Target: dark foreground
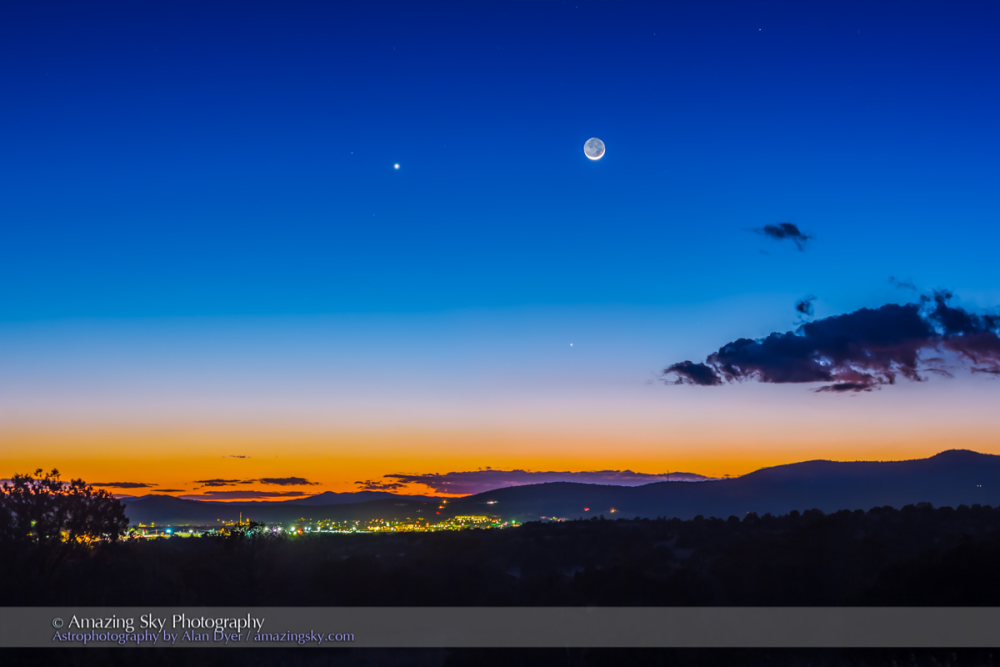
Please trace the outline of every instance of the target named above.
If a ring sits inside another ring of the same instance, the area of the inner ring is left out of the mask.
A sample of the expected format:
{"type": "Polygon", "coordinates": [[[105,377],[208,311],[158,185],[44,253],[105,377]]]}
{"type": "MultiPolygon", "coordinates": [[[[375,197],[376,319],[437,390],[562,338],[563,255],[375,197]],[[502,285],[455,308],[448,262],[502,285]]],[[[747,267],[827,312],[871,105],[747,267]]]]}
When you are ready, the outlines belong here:
{"type": "Polygon", "coordinates": [[[534,605],[685,606],[711,605],[838,606],[1000,606],[1000,510],[987,507],[932,508],[926,505],[828,514],[814,511],[777,517],[677,520],[594,520],[546,524],[532,523],[515,529],[366,535],[332,534],[285,538],[267,533],[249,537],[185,538],[104,544],[66,554],[51,546],[6,543],[0,553],[0,597],[6,606],[86,605],[93,606],[530,606],[534,605]]]}
{"type": "MultiPolygon", "coordinates": [[[[924,505],[829,514],[812,511],[779,517],[677,520],[603,520],[527,525],[517,529],[430,534],[361,535],[319,535],[289,539],[266,534],[247,537],[178,539],[101,545],[68,555],[48,553],[34,545],[5,545],[0,554],[0,598],[5,606],[502,606],[561,605],[654,606],[742,605],[747,606],[1000,606],[1000,510],[987,507],[932,508],[924,505]]],[[[184,664],[283,664],[572,665],[663,664],[762,665],[1000,665],[1000,652],[989,650],[604,650],[600,649],[381,651],[340,648],[328,650],[183,650],[184,664]]],[[[71,651],[19,651],[13,664],[132,664],[172,664],[177,651],[88,649],[71,651]]]]}

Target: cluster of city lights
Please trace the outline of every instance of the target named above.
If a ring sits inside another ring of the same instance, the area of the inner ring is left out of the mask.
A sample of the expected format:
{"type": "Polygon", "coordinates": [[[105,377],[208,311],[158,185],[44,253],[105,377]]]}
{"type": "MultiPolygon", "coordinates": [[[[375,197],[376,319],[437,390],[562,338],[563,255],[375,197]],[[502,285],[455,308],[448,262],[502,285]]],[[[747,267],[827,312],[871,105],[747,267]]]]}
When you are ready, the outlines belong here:
{"type": "MultiPolygon", "coordinates": [[[[340,533],[362,534],[395,532],[399,533],[451,531],[469,529],[499,529],[519,526],[519,521],[506,521],[497,516],[474,515],[461,515],[433,522],[424,518],[353,520],[344,521],[301,519],[292,525],[285,526],[273,524],[261,528],[261,532],[297,536],[309,534],[340,533]]],[[[186,527],[181,529],[140,525],[131,537],[143,539],[173,537],[190,537],[231,534],[235,529],[251,527],[251,520],[242,518],[238,521],[220,522],[220,526],[206,527],[186,527]]]]}

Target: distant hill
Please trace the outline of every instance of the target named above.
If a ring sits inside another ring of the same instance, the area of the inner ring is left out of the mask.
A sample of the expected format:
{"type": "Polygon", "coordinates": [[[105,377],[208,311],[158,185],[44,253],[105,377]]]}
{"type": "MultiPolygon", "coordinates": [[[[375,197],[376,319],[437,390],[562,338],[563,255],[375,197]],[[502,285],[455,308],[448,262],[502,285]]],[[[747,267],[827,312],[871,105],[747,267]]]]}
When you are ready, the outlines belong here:
{"type": "Polygon", "coordinates": [[[490,514],[525,522],[550,517],[573,519],[603,515],[607,518],[664,517],[680,518],[745,516],[749,512],[779,514],[816,508],[828,512],[929,502],[935,506],[1000,505],[1000,456],[953,449],[926,459],[889,462],[838,462],[817,460],[766,468],[729,480],[706,479],[697,483],[659,482],[634,487],[558,482],[510,487],[450,500],[439,510],[440,499],[423,496],[401,496],[383,492],[325,493],[307,498],[274,502],[207,502],[152,495],[122,500],[132,523],[211,525],[218,519],[230,521],[241,516],[267,522],[288,522],[301,518],[349,520],[375,518],[446,518],[450,516],[490,514]]]}
{"type": "Polygon", "coordinates": [[[926,459],[890,462],[851,462],[811,461],[767,468],[731,480],[710,480],[695,484],[660,482],[637,487],[590,485],[564,482],[505,488],[449,501],[448,512],[473,514],[488,512],[523,521],[551,517],[571,519],[603,515],[607,518],[624,517],[675,517],[687,519],[700,515],[726,518],[732,515],[743,517],[749,512],[781,514],[815,508],[828,512],[887,506],[900,507],[925,501],[937,506],[1000,504],[1000,457],[966,450],[951,450],[926,459]]]}

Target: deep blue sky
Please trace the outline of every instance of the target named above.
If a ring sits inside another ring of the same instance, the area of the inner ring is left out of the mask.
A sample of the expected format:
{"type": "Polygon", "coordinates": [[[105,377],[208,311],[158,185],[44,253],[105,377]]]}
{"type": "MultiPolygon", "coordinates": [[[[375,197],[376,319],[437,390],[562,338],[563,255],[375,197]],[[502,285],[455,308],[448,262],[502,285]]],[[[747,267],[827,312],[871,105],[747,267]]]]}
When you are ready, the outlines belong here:
{"type": "MultiPolygon", "coordinates": [[[[910,459],[957,446],[996,452],[999,355],[946,359],[952,372],[857,393],[814,393],[817,382],[665,387],[657,381],[668,364],[702,360],[731,341],[794,329],[796,300],[814,294],[816,320],[919,297],[889,283],[889,276],[912,281],[921,292],[950,287],[954,305],[977,313],[1000,307],[1000,46],[997,2],[562,2],[49,2],[0,2],[0,443],[0,474],[57,466],[69,476],[137,481],[189,489],[196,479],[300,476],[340,492],[381,475],[495,468],[677,470],[732,475],[795,459],[910,459]],[[752,231],[791,221],[810,237],[803,250],[752,231]],[[606,141],[607,156],[591,163],[582,148],[592,135],[606,141]]],[[[864,331],[847,347],[863,367],[885,331],[864,331]]],[[[795,340],[802,357],[765,359],[776,372],[825,361],[795,340]]],[[[945,357],[933,337],[897,348],[945,357]]]]}
{"type": "Polygon", "coordinates": [[[912,278],[923,288],[947,286],[982,299],[997,282],[1000,129],[1000,43],[995,36],[1000,7],[990,2],[742,2],[632,3],[561,0],[526,3],[7,2],[0,12],[0,222],[0,318],[9,322],[42,319],[410,312],[534,305],[675,305],[773,292],[818,293],[833,311],[883,303],[888,275],[912,278]],[[788,220],[817,237],[803,253],[747,230],[788,220]],[[609,149],[601,162],[586,161],[581,146],[590,135],[603,138],[609,149]]]}

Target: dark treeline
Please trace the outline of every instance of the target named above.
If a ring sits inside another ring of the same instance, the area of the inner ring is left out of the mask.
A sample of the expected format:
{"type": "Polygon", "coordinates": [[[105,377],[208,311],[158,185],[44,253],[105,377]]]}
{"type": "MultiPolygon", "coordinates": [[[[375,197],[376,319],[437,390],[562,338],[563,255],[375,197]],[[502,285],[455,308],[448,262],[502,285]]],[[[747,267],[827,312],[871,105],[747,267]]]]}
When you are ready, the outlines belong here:
{"type": "Polygon", "coordinates": [[[607,606],[766,605],[1000,605],[1000,508],[980,507],[936,508],[920,505],[825,514],[815,510],[783,516],[677,519],[590,520],[559,523],[530,523],[516,529],[368,535],[332,534],[286,538],[267,533],[217,537],[99,543],[78,551],[53,568],[36,543],[7,543],[0,550],[0,596],[6,605],[166,606],[170,605],[271,606],[603,605],[607,606]]]}
{"type": "MultiPolygon", "coordinates": [[[[290,539],[258,531],[224,537],[100,543],[75,551],[54,568],[39,550],[47,546],[22,542],[0,544],[0,597],[5,605],[171,606],[593,605],[1000,605],[1000,508],[980,507],[937,508],[922,505],[828,514],[812,511],[779,517],[601,520],[526,525],[518,529],[374,535],[315,535],[290,539]]],[[[639,649],[617,650],[595,649],[286,649],[182,649],[184,665],[418,665],[451,667],[532,666],[705,665],[722,666],[787,665],[823,667],[1000,665],[1000,654],[991,649],[639,649]]],[[[177,664],[176,651],[160,649],[15,650],[7,653],[17,665],[74,665],[177,664]]]]}

